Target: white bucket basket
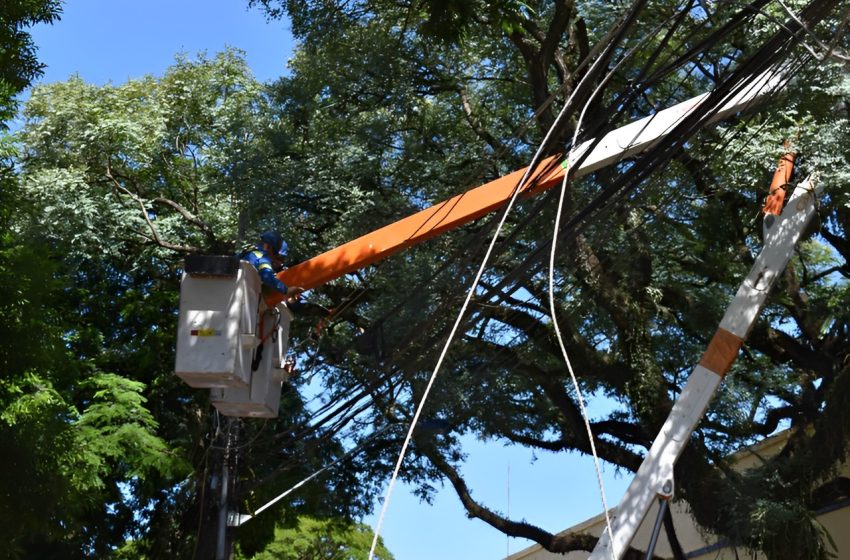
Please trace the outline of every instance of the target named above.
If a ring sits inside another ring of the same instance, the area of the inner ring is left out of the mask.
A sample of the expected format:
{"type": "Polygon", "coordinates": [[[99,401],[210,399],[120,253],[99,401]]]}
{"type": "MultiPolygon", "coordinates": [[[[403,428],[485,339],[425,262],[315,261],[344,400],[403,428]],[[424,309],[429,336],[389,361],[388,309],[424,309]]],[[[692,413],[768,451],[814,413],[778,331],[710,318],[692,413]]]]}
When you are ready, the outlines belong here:
{"type": "Polygon", "coordinates": [[[252,373],[249,386],[242,388],[217,388],[211,390],[211,403],[225,416],[272,418],[278,415],[282,384],[288,377],[284,370],[285,358],[288,347],[289,328],[292,318],[291,312],[281,303],[276,309],[269,309],[261,312],[263,340],[261,358],[256,369],[252,373]]]}
{"type": "Polygon", "coordinates": [[[226,257],[199,257],[201,264],[190,269],[188,265],[181,282],[180,304],[178,322],[175,373],[191,387],[202,388],[248,387],[251,380],[251,359],[256,341],[257,313],[260,302],[260,280],[257,272],[250,264],[226,257]],[[224,266],[203,266],[204,261],[224,266]]]}

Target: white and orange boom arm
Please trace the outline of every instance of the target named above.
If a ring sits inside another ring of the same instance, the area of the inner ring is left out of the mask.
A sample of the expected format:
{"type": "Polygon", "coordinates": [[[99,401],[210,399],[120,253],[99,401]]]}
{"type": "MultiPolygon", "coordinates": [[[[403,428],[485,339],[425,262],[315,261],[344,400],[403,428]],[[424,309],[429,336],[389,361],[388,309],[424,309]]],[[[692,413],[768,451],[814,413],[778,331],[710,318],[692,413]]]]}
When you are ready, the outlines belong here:
{"type": "MultiPolygon", "coordinates": [[[[673,468],[726,373],[730,368],[755,321],[777,277],[782,273],[793,253],[795,246],[815,213],[818,189],[814,186],[815,178],[811,177],[795,189],[780,216],[764,222],[764,247],[751,270],[739,288],[699,363],[694,369],[673,408],[617,508],[612,524],[613,537],[606,532],[600,538],[589,560],[621,559],[657,496],[668,494],[665,483],[672,482],[673,468]]],[[[791,162],[784,157],[780,162],[779,169],[788,180],[791,162]]]]}
{"type": "MultiPolygon", "coordinates": [[[[363,268],[397,252],[477,219],[505,205],[513,193],[525,171],[521,169],[437,204],[296,265],[277,275],[287,286],[299,286],[309,290],[346,274],[363,268]]],[[[577,168],[573,169],[573,177],[579,177],[648,148],[665,136],[679,123],[699,107],[709,94],[705,93],[617,129],[604,136],[577,168]]],[[[757,78],[735,95],[731,96],[712,117],[710,122],[718,121],[742,110],[762,96],[775,92],[784,82],[784,76],[779,71],[768,71],[757,78]]],[[[523,194],[529,195],[541,192],[559,184],[564,174],[564,166],[557,165],[558,155],[541,161],[538,169],[526,182],[523,194]]],[[[596,140],[589,140],[573,151],[571,163],[579,160],[596,140]]],[[[267,296],[266,300],[270,307],[281,301],[283,296],[275,294],[267,296]]]]}

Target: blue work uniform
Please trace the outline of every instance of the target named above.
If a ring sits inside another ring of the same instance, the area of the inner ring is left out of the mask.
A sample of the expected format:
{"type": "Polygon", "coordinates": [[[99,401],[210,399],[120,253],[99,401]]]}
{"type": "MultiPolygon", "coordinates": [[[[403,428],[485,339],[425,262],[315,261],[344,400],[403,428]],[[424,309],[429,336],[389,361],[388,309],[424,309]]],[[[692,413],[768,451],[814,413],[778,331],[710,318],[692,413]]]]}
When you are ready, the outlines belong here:
{"type": "Polygon", "coordinates": [[[266,286],[283,294],[287,294],[288,290],[287,286],[278,278],[274,272],[271,260],[261,244],[255,248],[244,253],[241,257],[252,265],[258,270],[262,283],[266,286]]]}

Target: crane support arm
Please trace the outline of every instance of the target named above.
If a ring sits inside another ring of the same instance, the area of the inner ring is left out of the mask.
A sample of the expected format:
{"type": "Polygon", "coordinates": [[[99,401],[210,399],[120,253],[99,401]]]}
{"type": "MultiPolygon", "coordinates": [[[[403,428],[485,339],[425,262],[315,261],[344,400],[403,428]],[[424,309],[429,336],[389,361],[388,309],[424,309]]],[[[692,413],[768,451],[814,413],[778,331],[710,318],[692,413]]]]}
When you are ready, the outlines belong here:
{"type": "MultiPolygon", "coordinates": [[[[397,252],[477,219],[505,205],[510,198],[525,172],[524,168],[458,195],[344,244],[283,271],[277,275],[287,286],[299,286],[309,290],[346,274],[363,268],[397,252]]],[[[570,163],[581,160],[581,164],[573,170],[573,177],[579,177],[647,149],[669,133],[680,122],[702,104],[710,93],[705,93],[607,133],[597,144],[594,139],[585,142],[573,150],[570,163]],[[583,157],[592,146],[592,152],[583,157]]],[[[729,97],[710,121],[715,122],[744,109],[762,96],[772,93],[781,87],[785,78],[778,70],[771,70],[752,80],[748,85],[729,97]]],[[[526,182],[522,195],[536,194],[559,184],[563,178],[567,164],[558,165],[559,156],[553,156],[542,161],[526,182]]],[[[269,305],[274,305],[284,298],[279,295],[271,295],[266,298],[269,305]]]]}
{"type": "MultiPolygon", "coordinates": [[[[815,213],[816,197],[820,190],[814,186],[816,178],[810,177],[796,189],[779,217],[769,225],[765,222],[764,247],[751,270],[739,288],[699,363],[694,369],[673,408],[617,508],[612,524],[613,539],[606,533],[600,538],[589,560],[609,560],[622,558],[655,499],[661,493],[665,482],[672,480],[673,468],[726,373],[730,368],[753,325],[777,277],[782,273],[793,253],[796,245],[815,213]]],[[[780,168],[791,163],[780,161],[780,168]]]]}
{"type": "MultiPolygon", "coordinates": [[[[307,289],[319,286],[343,275],[365,267],[399,251],[470,222],[495,210],[509,200],[525,170],[521,169],[434,205],[419,212],[383,227],[283,271],[278,275],[286,285],[302,286],[307,289]]],[[[526,184],[543,189],[556,185],[563,176],[563,169],[557,165],[557,157],[553,156],[542,162],[540,169],[526,184]]]]}

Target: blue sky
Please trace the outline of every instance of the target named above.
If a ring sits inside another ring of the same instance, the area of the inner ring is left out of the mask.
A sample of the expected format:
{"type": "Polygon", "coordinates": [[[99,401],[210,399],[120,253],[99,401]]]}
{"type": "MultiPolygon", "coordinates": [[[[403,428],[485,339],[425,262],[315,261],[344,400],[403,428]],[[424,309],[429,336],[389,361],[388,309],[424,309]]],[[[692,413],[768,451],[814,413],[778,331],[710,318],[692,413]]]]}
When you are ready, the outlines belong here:
{"type": "Polygon", "coordinates": [[[63,81],[76,72],[87,82],[101,85],[111,81],[116,84],[148,74],[159,75],[172,64],[177,53],[219,52],[229,45],[246,51],[249,65],[257,78],[265,82],[284,73],[294,44],[287,21],[268,21],[259,9],[247,9],[247,0],[142,0],[71,0],[64,3],[62,20],[51,26],[39,25],[33,32],[40,60],[48,66],[40,82],[63,81]]]}
{"type": "MultiPolygon", "coordinates": [[[[266,82],[286,72],[286,62],[295,46],[286,22],[268,21],[258,9],[247,9],[247,0],[72,0],[65,5],[63,18],[53,26],[39,26],[32,31],[42,62],[48,65],[39,83],[61,81],[76,73],[93,84],[119,83],[148,74],[161,75],[180,51],[192,55],[205,51],[211,55],[229,45],[245,50],[248,63],[257,78],[266,82]]],[[[467,444],[468,459],[462,470],[475,498],[496,510],[554,532],[562,530],[602,511],[592,461],[575,455],[538,452],[470,439],[467,444]]],[[[468,519],[454,491],[448,486],[437,493],[433,505],[423,504],[402,485],[394,491],[381,534],[397,560],[499,559],[531,545],[530,541],[509,539],[480,521],[468,519]]],[[[604,471],[609,507],[621,496],[628,481],[609,467],[604,471]]],[[[371,516],[364,521],[374,525],[377,516],[371,516]]]]}

